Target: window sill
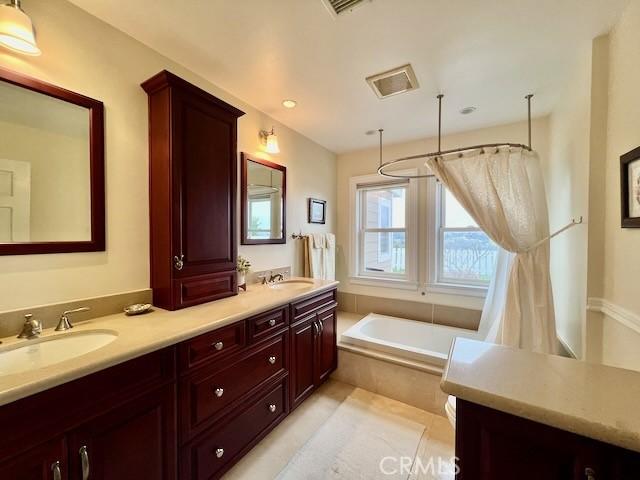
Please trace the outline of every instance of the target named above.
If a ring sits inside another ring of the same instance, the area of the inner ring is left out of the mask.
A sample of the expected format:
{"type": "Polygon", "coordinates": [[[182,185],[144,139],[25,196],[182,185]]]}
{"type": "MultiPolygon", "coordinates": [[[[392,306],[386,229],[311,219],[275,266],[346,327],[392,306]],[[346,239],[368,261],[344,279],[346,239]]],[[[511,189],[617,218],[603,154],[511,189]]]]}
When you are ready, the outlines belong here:
{"type": "Polygon", "coordinates": [[[390,288],[417,291],[418,289],[418,283],[406,280],[388,278],[370,277],[350,277],[349,279],[351,284],[369,286],[390,288]]]}
{"type": "Polygon", "coordinates": [[[468,286],[452,284],[437,283],[425,284],[425,288],[428,293],[434,293],[441,294],[465,296],[485,298],[487,294],[488,288],[476,286],[468,286]]]}

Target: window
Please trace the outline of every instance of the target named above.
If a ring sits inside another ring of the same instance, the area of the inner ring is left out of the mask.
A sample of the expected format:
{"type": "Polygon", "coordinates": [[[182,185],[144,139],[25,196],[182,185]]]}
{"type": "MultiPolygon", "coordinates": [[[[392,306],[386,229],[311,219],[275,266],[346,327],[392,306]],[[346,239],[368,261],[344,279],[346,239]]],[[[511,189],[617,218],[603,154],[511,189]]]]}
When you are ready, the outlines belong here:
{"type": "MultiPolygon", "coordinates": [[[[378,199],[378,219],[379,227],[384,228],[391,228],[391,201],[387,198],[380,196],[378,199]]],[[[392,233],[386,233],[388,234],[381,233],[378,237],[378,262],[383,263],[388,262],[391,258],[391,237],[392,233]]]]}
{"type": "Polygon", "coordinates": [[[254,239],[269,239],[271,236],[271,204],[272,200],[270,195],[256,195],[249,198],[248,206],[250,222],[248,228],[248,237],[254,239]]]}
{"type": "Polygon", "coordinates": [[[436,217],[436,229],[437,239],[435,284],[441,284],[460,285],[470,287],[487,287],[494,273],[497,253],[497,247],[482,230],[450,192],[441,185],[437,185],[437,191],[439,208],[436,217]]]}
{"type": "Polygon", "coordinates": [[[355,281],[376,282],[411,283],[415,289],[416,283],[416,269],[417,261],[410,262],[411,255],[416,252],[417,238],[417,220],[409,221],[415,214],[416,199],[415,186],[408,180],[385,182],[377,175],[351,178],[352,202],[352,219],[354,227],[352,234],[351,276],[355,281]]]}

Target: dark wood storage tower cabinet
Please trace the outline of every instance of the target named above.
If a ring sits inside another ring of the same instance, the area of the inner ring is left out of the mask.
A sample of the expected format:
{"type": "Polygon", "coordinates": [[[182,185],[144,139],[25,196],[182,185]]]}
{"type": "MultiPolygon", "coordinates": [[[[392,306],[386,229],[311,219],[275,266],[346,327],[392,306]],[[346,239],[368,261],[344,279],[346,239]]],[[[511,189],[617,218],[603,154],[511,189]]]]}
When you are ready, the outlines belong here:
{"type": "Polygon", "coordinates": [[[174,310],[237,294],[236,263],[237,247],[236,232],[237,120],[243,112],[167,71],[162,71],[142,84],[149,97],[149,105],[151,285],[153,292],[153,303],[159,307],[174,310]]]}

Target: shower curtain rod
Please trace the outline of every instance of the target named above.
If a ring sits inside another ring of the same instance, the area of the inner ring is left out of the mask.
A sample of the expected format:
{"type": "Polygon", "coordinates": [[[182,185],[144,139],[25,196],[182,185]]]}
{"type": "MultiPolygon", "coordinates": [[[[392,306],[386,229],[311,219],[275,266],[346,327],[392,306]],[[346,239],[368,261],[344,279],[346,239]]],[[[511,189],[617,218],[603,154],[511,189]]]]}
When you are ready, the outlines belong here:
{"type": "Polygon", "coordinates": [[[583,218],[581,215],[577,220],[573,218],[570,223],[561,228],[543,239],[537,242],[532,246],[525,251],[529,252],[537,248],[557,236],[575,226],[583,223],[583,218]]]}
{"type": "Polygon", "coordinates": [[[438,151],[424,154],[403,157],[383,163],[383,135],[384,129],[379,129],[379,166],[376,173],[387,177],[407,179],[428,178],[434,177],[434,174],[414,175],[403,175],[388,173],[382,171],[387,167],[401,162],[426,158],[437,157],[453,153],[458,153],[461,155],[465,152],[480,149],[505,147],[516,148],[520,148],[531,151],[531,100],[534,95],[530,94],[526,95],[528,110],[528,145],[513,143],[498,143],[484,144],[458,148],[442,151],[441,146],[442,110],[442,105],[443,93],[437,96],[438,102],[438,151]]]}

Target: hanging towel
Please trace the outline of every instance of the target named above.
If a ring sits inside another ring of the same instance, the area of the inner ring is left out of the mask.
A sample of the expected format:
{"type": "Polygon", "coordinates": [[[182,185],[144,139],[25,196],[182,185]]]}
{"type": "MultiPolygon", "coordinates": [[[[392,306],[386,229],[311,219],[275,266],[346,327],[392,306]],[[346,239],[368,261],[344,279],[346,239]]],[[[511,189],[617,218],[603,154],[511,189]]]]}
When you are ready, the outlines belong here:
{"type": "Polygon", "coordinates": [[[324,262],[324,280],[335,280],[335,235],[332,233],[325,233],[325,240],[326,244],[324,262]]]}
{"type": "Polygon", "coordinates": [[[321,240],[316,238],[317,235],[307,235],[304,240],[304,272],[306,277],[322,279],[324,276],[324,253],[325,249],[316,247],[316,245],[324,244],[324,236],[321,240]]]}
{"type": "Polygon", "coordinates": [[[305,277],[328,280],[335,280],[335,235],[331,233],[326,234],[315,234],[307,235],[304,239],[303,256],[303,268],[305,277]]]}
{"type": "Polygon", "coordinates": [[[319,249],[324,248],[326,248],[326,239],[325,234],[312,234],[313,242],[313,248],[319,249]]]}

